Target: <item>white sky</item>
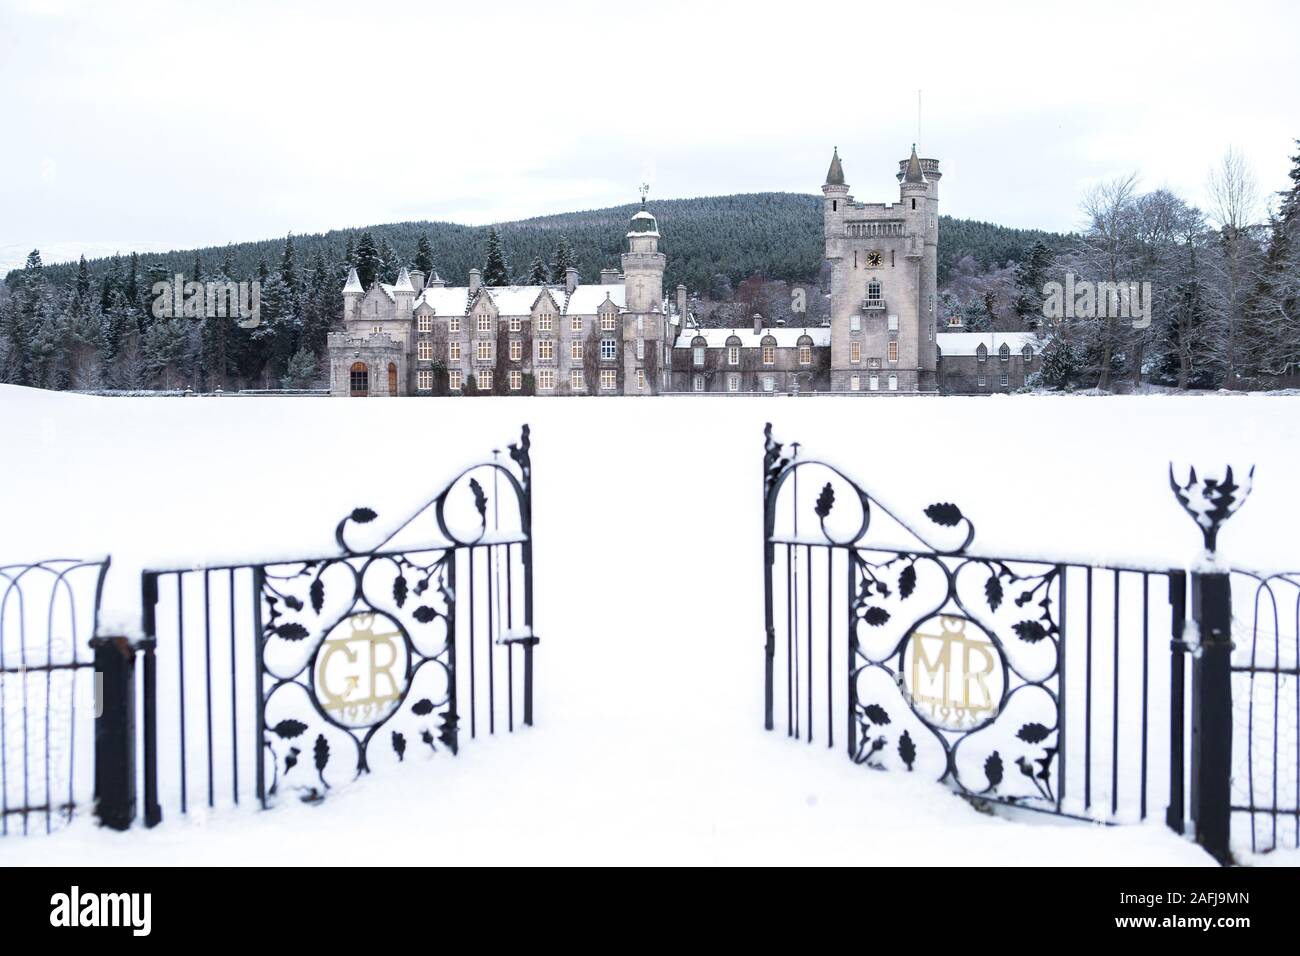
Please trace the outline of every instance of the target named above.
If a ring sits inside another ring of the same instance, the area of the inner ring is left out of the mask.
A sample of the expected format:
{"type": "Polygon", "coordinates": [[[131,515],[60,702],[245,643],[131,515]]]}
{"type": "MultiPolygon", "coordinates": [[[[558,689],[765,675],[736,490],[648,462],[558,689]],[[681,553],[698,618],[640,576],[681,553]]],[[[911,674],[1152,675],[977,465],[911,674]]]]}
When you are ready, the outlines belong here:
{"type": "Polygon", "coordinates": [[[0,0],[0,268],[39,245],[48,261],[120,250],[186,247],[425,217],[478,223],[629,202],[644,178],[654,199],[769,190],[817,192],[836,144],[856,198],[877,202],[897,197],[893,171],[917,134],[916,90],[924,90],[920,152],[944,162],[943,211],[1014,226],[1077,227],[1079,198],[1090,183],[1137,169],[1148,188],[1167,185],[1200,202],[1207,172],[1230,143],[1244,151],[1265,191],[1282,189],[1300,127],[1300,3],[1290,2],[1064,4],[744,2],[420,2],[310,3],[0,0]]]}

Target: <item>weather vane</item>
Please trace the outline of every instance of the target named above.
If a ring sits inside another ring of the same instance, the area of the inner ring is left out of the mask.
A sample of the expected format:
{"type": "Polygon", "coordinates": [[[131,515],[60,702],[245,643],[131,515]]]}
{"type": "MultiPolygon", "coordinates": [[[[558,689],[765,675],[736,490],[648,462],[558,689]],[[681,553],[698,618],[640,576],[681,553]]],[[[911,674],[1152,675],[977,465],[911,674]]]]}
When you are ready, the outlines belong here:
{"type": "Polygon", "coordinates": [[[644,206],[648,193],[650,191],[650,187],[648,183],[643,183],[638,187],[641,198],[641,201],[644,206]]]}

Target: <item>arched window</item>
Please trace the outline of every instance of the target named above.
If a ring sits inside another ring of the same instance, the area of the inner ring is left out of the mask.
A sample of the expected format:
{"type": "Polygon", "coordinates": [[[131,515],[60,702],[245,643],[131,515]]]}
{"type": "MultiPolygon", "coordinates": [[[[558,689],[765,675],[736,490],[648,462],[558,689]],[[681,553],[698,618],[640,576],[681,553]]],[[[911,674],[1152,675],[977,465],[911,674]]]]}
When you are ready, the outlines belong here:
{"type": "Polygon", "coordinates": [[[988,355],[987,347],[981,343],[977,348],[976,353],[977,361],[981,363],[986,362],[988,355]]]}
{"type": "Polygon", "coordinates": [[[398,373],[396,364],[390,362],[387,369],[388,377],[388,392],[389,396],[396,396],[398,393],[398,373]]]}
{"type": "Polygon", "coordinates": [[[812,341],[811,337],[804,335],[799,338],[797,343],[798,349],[798,361],[800,365],[810,365],[812,361],[812,341]]]}
{"type": "Polygon", "coordinates": [[[740,351],[742,343],[739,337],[733,335],[728,338],[726,342],[727,354],[727,361],[728,365],[735,366],[739,365],[740,351]]]}
{"type": "Polygon", "coordinates": [[[761,342],[761,349],[762,365],[775,365],[775,355],[776,341],[773,336],[769,335],[763,338],[761,342]]]}
{"type": "Polygon", "coordinates": [[[350,397],[365,397],[369,395],[368,368],[365,363],[358,361],[351,366],[350,373],[350,397]]]}
{"type": "Polygon", "coordinates": [[[703,367],[705,363],[706,345],[706,340],[701,336],[696,336],[692,342],[693,363],[695,367],[703,367]]]}
{"type": "Polygon", "coordinates": [[[1002,362],[1008,362],[1010,357],[1010,351],[1009,346],[1004,342],[999,349],[999,357],[1002,362]]]}

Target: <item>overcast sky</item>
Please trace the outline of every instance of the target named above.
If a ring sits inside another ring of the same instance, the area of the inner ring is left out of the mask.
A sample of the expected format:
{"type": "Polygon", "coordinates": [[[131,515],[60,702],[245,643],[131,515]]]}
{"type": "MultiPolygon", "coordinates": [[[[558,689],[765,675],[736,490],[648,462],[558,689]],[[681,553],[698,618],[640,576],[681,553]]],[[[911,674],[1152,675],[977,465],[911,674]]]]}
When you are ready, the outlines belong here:
{"type": "Polygon", "coordinates": [[[48,261],[134,249],[181,248],[425,217],[479,223],[630,202],[645,179],[653,199],[770,190],[816,192],[837,144],[855,197],[872,202],[896,198],[895,166],[917,135],[917,89],[924,91],[920,151],[943,161],[943,211],[1015,226],[1076,228],[1080,195],[1094,182],[1137,169],[1146,188],[1167,185],[1199,202],[1208,170],[1231,143],[1245,152],[1264,190],[1282,189],[1300,125],[1300,3],[1062,3],[796,3],[434,2],[193,3],[0,0],[0,266],[12,265],[38,245],[48,261]]]}

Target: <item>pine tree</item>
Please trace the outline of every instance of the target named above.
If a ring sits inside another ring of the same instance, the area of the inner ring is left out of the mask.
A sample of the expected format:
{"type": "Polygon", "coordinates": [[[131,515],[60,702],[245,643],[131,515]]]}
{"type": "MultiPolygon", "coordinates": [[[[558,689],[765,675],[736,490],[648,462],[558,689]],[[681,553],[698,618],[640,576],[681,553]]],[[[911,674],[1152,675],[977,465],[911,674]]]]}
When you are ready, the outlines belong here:
{"type": "Polygon", "coordinates": [[[490,287],[500,287],[509,285],[509,276],[507,264],[502,249],[501,241],[495,227],[491,227],[488,234],[486,263],[483,273],[483,283],[490,287]]]}
{"type": "Polygon", "coordinates": [[[546,267],[540,258],[535,258],[532,263],[530,281],[534,285],[546,285],[548,282],[548,277],[546,267]]]}
{"type": "Polygon", "coordinates": [[[200,253],[196,251],[193,263],[190,272],[189,281],[202,282],[204,277],[204,272],[202,258],[200,253]]]}
{"type": "Polygon", "coordinates": [[[1070,338],[1067,328],[1058,324],[1051,329],[1041,353],[1040,368],[1031,378],[1030,385],[1042,385],[1054,388],[1067,388],[1072,386],[1082,371],[1082,357],[1070,338]]]}
{"type": "Polygon", "coordinates": [[[125,281],[125,294],[127,299],[135,308],[139,308],[140,304],[139,277],[139,258],[138,253],[132,252],[130,258],[125,281]]]}
{"type": "Polygon", "coordinates": [[[354,253],[354,265],[357,270],[362,287],[368,290],[378,277],[382,268],[382,263],[379,252],[373,237],[369,231],[364,231],[361,236],[354,253]]]}
{"type": "Polygon", "coordinates": [[[283,388],[303,388],[311,385],[318,375],[317,356],[304,346],[291,356],[281,380],[283,388]]]}
{"type": "Polygon", "coordinates": [[[577,261],[574,256],[567,237],[561,234],[554,250],[551,274],[555,283],[562,283],[566,281],[566,274],[569,267],[577,268],[577,261]]]}
{"type": "Polygon", "coordinates": [[[378,248],[379,258],[381,265],[378,273],[380,281],[390,283],[395,281],[397,272],[400,267],[400,260],[396,252],[386,237],[381,236],[378,248]]]}
{"type": "Polygon", "coordinates": [[[292,295],[296,295],[298,288],[298,277],[293,236],[290,232],[286,238],[281,258],[280,276],[285,286],[292,295]]]}
{"type": "Polygon", "coordinates": [[[89,269],[84,254],[80,256],[75,287],[75,291],[78,298],[83,302],[88,302],[91,285],[91,279],[89,269]]]}
{"type": "Polygon", "coordinates": [[[1053,260],[1050,249],[1042,239],[1037,239],[1031,247],[1027,256],[1017,264],[1014,276],[1016,295],[1013,308],[1020,321],[1022,328],[1028,330],[1036,328],[1042,321],[1043,294],[1042,289],[1053,260]]]}
{"type": "Polygon", "coordinates": [[[427,233],[421,233],[417,241],[416,253],[413,264],[415,268],[424,273],[427,279],[434,275],[434,264],[431,246],[427,233]]]}

